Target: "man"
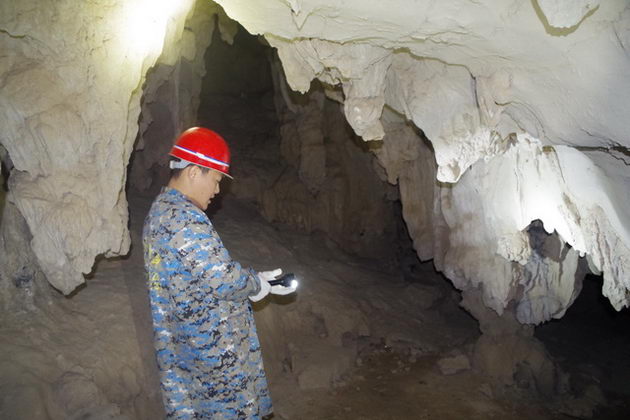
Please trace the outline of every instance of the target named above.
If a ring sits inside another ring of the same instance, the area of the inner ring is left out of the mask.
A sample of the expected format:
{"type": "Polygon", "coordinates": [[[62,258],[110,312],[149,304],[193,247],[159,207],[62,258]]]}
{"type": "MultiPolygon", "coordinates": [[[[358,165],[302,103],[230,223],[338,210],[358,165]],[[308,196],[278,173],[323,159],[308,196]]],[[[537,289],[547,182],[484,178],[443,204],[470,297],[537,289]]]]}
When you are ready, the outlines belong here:
{"type": "Polygon", "coordinates": [[[294,292],[294,288],[269,285],[268,281],[280,274],[281,270],[257,273],[232,260],[204,210],[219,191],[220,180],[229,174],[230,152],[223,138],[211,130],[196,127],[183,132],[170,151],[172,175],[168,185],[156,198],[145,221],[143,236],[144,251],[153,319],[156,354],[160,371],[163,399],[168,419],[259,419],[272,411],[250,300],[257,301],[269,293],[285,294],[294,292]]]}

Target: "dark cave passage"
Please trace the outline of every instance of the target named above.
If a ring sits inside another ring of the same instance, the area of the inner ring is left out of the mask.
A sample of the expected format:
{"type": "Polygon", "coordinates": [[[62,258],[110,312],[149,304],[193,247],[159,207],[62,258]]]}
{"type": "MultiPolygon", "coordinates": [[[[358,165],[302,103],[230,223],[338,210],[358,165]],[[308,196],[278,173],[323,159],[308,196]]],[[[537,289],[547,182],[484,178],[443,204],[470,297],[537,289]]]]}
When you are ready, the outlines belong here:
{"type": "MultiPolygon", "coordinates": [[[[229,142],[231,153],[231,171],[236,180],[225,182],[224,196],[231,194],[255,202],[260,201],[262,192],[273,180],[278,177],[286,165],[282,160],[280,154],[280,128],[274,100],[274,89],[271,72],[271,59],[274,52],[258,38],[250,35],[240,26],[231,45],[221,39],[219,32],[215,31],[212,41],[205,54],[207,73],[203,79],[197,120],[200,125],[209,127],[222,135],[229,142]]],[[[220,204],[214,203],[213,208],[220,204]]]]}
{"type": "Polygon", "coordinates": [[[628,380],[630,373],[630,311],[627,307],[619,312],[615,311],[601,292],[602,280],[601,276],[587,275],[583,282],[582,291],[576,300],[561,319],[551,321],[536,328],[536,336],[545,343],[546,348],[570,376],[570,386],[576,395],[588,395],[592,398],[601,398],[593,386],[596,383],[604,392],[605,401],[595,417],[605,419],[611,418],[619,419],[626,418],[630,410],[628,399],[630,395],[630,384],[628,380]]]}
{"type": "Polygon", "coordinates": [[[206,53],[206,66],[211,69],[203,79],[197,122],[221,133],[230,143],[235,180],[227,182],[225,193],[255,203],[266,220],[307,232],[321,231],[347,252],[379,262],[390,269],[400,266],[402,260],[418,262],[402,218],[397,189],[380,178],[375,169],[375,159],[365,142],[356,136],[346,121],[340,104],[328,98],[319,82],[314,82],[311,91],[303,95],[291,92],[286,83],[277,54],[262,38],[251,36],[241,26],[231,45],[222,41],[217,31],[206,53]]]}

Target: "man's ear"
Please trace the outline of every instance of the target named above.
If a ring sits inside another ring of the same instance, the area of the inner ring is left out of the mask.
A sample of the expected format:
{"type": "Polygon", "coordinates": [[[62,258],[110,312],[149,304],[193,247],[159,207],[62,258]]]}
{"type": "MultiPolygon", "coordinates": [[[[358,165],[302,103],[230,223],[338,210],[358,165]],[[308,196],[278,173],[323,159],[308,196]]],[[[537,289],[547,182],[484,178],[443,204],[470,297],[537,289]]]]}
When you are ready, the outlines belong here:
{"type": "Polygon", "coordinates": [[[199,171],[199,167],[196,165],[190,165],[185,168],[186,174],[187,177],[191,180],[192,180],[198,176],[199,171]]]}

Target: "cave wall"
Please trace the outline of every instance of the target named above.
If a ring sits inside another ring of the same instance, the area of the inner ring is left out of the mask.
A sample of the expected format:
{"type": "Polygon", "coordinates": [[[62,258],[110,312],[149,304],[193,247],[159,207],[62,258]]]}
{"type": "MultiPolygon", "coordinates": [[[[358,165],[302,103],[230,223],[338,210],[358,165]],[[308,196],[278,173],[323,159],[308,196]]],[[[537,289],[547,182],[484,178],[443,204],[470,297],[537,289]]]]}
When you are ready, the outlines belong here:
{"type": "Polygon", "coordinates": [[[630,8],[625,1],[567,3],[552,0],[512,3],[489,0],[481,2],[400,1],[385,6],[378,2],[281,1],[272,0],[256,3],[218,0],[228,14],[253,34],[262,34],[277,49],[291,88],[305,93],[315,78],[343,89],[345,114],[354,131],[366,140],[382,140],[389,156],[400,156],[419,173],[431,174],[430,156],[415,160],[405,157],[417,155],[421,136],[413,140],[400,139],[398,131],[389,135],[384,107],[390,108],[403,119],[413,122],[431,143],[435,161],[434,181],[421,181],[423,192],[415,194],[403,186],[398,158],[383,161],[391,182],[400,182],[404,212],[420,258],[431,258],[459,289],[482,289],[483,302],[500,314],[511,300],[520,305],[519,321],[534,324],[562,315],[581,285],[574,277],[579,256],[585,256],[593,270],[604,272],[603,293],[617,310],[628,305],[630,246],[627,187],[628,183],[628,96],[630,92],[628,45],[630,41],[630,8]],[[556,232],[571,248],[558,262],[534,252],[524,230],[535,220],[540,220],[548,233],[556,232]]]}
{"type": "MultiPolygon", "coordinates": [[[[0,214],[4,207],[6,196],[5,179],[4,175],[1,171],[2,167],[1,159],[0,160],[0,214]]],[[[0,221],[1,223],[1,219],[0,217],[0,221]]],[[[1,158],[1,154],[0,157],[1,158]]]]}
{"type": "MultiPolygon", "coordinates": [[[[128,163],[137,131],[142,87],[146,71],[153,65],[159,55],[177,57],[173,49],[184,32],[184,21],[193,4],[191,0],[177,2],[137,0],[115,3],[104,1],[82,2],[62,1],[46,2],[32,0],[0,3],[0,48],[3,52],[0,68],[2,91],[0,98],[0,124],[4,129],[0,137],[0,142],[8,152],[10,167],[8,200],[16,205],[33,238],[22,237],[21,243],[31,248],[46,278],[57,289],[67,295],[84,282],[84,274],[91,272],[96,255],[116,256],[127,253],[129,246],[127,204],[124,190],[128,163]]],[[[5,276],[12,276],[17,267],[2,266],[5,276]]],[[[13,222],[3,218],[3,224],[13,222]]]]}
{"type": "Polygon", "coordinates": [[[228,42],[232,42],[237,29],[235,22],[227,18],[220,7],[209,1],[197,0],[186,20],[181,39],[164,52],[147,74],[143,90],[138,135],[134,150],[133,160],[130,166],[130,184],[135,190],[155,193],[167,182],[170,171],[168,167],[168,154],[176,137],[184,130],[197,124],[197,117],[203,80],[207,70],[204,55],[211,42],[215,27],[219,30],[220,36],[228,42]]]}
{"type": "MultiPolygon", "coordinates": [[[[343,114],[343,105],[328,97],[340,92],[329,92],[317,82],[308,93],[302,94],[291,92],[274,49],[269,47],[264,39],[250,35],[241,26],[237,33],[222,41],[221,31],[216,31],[205,55],[206,74],[203,78],[199,110],[196,122],[219,132],[230,145],[232,159],[230,171],[235,180],[227,180],[222,184],[223,196],[227,193],[245,200],[255,202],[266,219],[307,232],[323,232],[342,249],[358,255],[392,261],[397,250],[393,245],[398,233],[393,201],[397,196],[397,190],[378,177],[368,146],[350,128],[343,114]]],[[[152,143],[141,154],[152,154],[155,166],[166,169],[167,153],[173,138],[163,134],[149,139],[152,143]]],[[[169,94],[154,103],[167,111],[175,106],[167,98],[179,95],[169,94]]],[[[162,82],[160,90],[176,83],[167,79],[162,82]]],[[[218,19],[237,24],[219,12],[218,19]]],[[[139,174],[146,176],[142,169],[139,174]]]]}
{"type": "Polygon", "coordinates": [[[343,249],[357,255],[391,262],[396,256],[397,249],[393,246],[399,233],[395,213],[393,201],[398,198],[397,191],[380,178],[372,155],[365,144],[353,133],[343,115],[343,105],[327,97],[326,90],[317,84],[305,95],[288,95],[284,76],[281,72],[275,79],[276,83],[276,101],[280,127],[280,152],[283,169],[270,184],[264,187],[260,201],[262,213],[267,220],[278,222],[308,232],[322,231],[343,249]]]}

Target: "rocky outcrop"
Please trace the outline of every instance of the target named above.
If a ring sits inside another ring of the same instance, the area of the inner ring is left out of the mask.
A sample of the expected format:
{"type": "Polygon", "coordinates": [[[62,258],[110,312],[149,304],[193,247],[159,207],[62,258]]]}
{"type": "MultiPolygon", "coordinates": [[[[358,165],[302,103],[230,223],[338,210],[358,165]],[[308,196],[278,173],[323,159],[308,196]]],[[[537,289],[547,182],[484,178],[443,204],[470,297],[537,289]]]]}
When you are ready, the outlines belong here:
{"type": "Polygon", "coordinates": [[[220,7],[210,1],[197,1],[186,21],[182,36],[162,54],[148,73],[144,84],[138,134],[134,149],[133,161],[130,168],[130,184],[137,190],[155,192],[168,181],[168,154],[175,138],[183,131],[196,124],[203,78],[206,72],[205,53],[210,44],[215,26],[226,41],[231,42],[237,29],[235,22],[227,18],[220,7]]]}
{"type": "Polygon", "coordinates": [[[319,88],[295,100],[285,95],[288,105],[283,105],[278,109],[281,121],[281,141],[280,148],[285,168],[264,191],[261,202],[263,215],[270,221],[280,222],[307,232],[321,231],[347,251],[363,256],[393,261],[396,250],[391,247],[397,234],[393,201],[397,196],[395,191],[379,178],[374,168],[373,155],[362,145],[362,141],[353,134],[343,116],[342,106],[326,97],[324,90],[319,88]]]}
{"type": "Polygon", "coordinates": [[[10,312],[31,310],[50,302],[50,296],[45,277],[38,267],[37,259],[30,246],[31,233],[24,218],[13,203],[4,203],[0,202],[0,310],[10,312]]]}
{"type": "Polygon", "coordinates": [[[54,287],[67,295],[85,280],[83,275],[90,272],[97,255],[113,256],[125,254],[129,247],[127,203],[125,196],[126,169],[136,136],[142,86],[146,72],[159,55],[178,55],[168,48],[184,33],[184,20],[192,5],[191,0],[174,3],[139,0],[115,3],[102,1],[79,3],[70,1],[42,2],[32,0],[17,2],[3,2],[0,8],[0,48],[4,52],[0,69],[2,92],[0,96],[0,121],[3,131],[0,141],[7,151],[12,164],[9,182],[9,197],[26,221],[31,235],[30,245],[45,276],[54,287]]]}
{"type": "Polygon", "coordinates": [[[628,305],[630,246],[627,194],[618,192],[628,187],[627,118],[630,81],[627,77],[630,10],[625,2],[578,2],[544,1],[511,4],[492,0],[477,2],[400,1],[383,7],[379,2],[271,1],[255,4],[220,0],[227,14],[253,33],[263,34],[277,48],[290,86],[297,91],[308,91],[313,78],[342,87],[345,116],[356,133],[368,140],[383,139],[383,152],[377,152],[391,182],[399,181],[405,217],[420,258],[431,258],[460,290],[480,288],[484,303],[499,314],[513,301],[518,307],[519,322],[536,324],[562,315],[579,291],[580,281],[575,279],[578,258],[586,256],[593,270],[604,272],[604,293],[617,310],[628,305]],[[534,220],[540,220],[547,233],[557,232],[561,253],[535,250],[525,230],[534,220]],[[422,136],[403,126],[410,120],[430,142],[436,165],[433,177],[429,149],[422,141],[422,136]]]}
{"type": "Polygon", "coordinates": [[[561,373],[553,362],[545,349],[543,344],[534,337],[534,328],[528,325],[523,325],[516,319],[514,309],[511,305],[500,315],[488,308],[481,293],[477,290],[469,289],[463,293],[462,306],[478,320],[482,334],[475,344],[472,357],[472,366],[492,378],[501,386],[516,386],[529,389],[543,396],[550,397],[555,393],[561,373]]]}

